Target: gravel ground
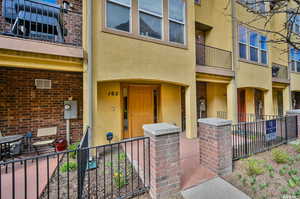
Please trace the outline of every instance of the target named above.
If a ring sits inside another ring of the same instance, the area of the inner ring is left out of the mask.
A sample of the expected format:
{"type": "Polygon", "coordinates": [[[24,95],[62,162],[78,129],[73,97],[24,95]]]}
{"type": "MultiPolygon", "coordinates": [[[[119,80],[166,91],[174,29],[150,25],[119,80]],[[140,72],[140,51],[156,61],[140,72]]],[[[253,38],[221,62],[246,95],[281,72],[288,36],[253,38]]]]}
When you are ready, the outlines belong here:
{"type": "MultiPolygon", "coordinates": [[[[110,150],[106,150],[105,157],[103,151],[97,150],[98,164],[98,168],[90,171],[86,173],[84,190],[83,193],[83,198],[87,198],[89,192],[91,199],[104,197],[113,199],[126,194],[132,192],[132,190],[136,191],[143,188],[143,182],[138,176],[136,171],[121,149],[118,158],[118,150],[114,147],[111,152],[110,150]],[[120,179],[125,179],[121,184],[123,185],[119,185],[121,181],[119,178],[113,177],[111,176],[118,176],[118,172],[122,176],[120,179]],[[126,178],[123,176],[127,176],[126,178]]],[[[49,188],[49,198],[58,198],[58,193],[60,198],[66,198],[69,194],[69,198],[77,198],[77,192],[78,194],[77,185],[77,170],[63,173],[56,169],[50,180],[49,188]],[[69,177],[69,186],[68,183],[68,175],[69,177]]],[[[41,195],[40,199],[44,199],[48,198],[48,188],[46,187],[43,194],[41,195]]],[[[67,162],[67,156],[65,155],[62,159],[59,165],[59,168],[65,163],[67,162]]],[[[77,161],[70,158],[71,163],[77,161]]],[[[144,195],[139,198],[148,198],[144,195]]],[[[173,198],[176,199],[181,199],[179,198],[173,198]]]]}
{"type": "MultiPolygon", "coordinates": [[[[300,186],[297,186],[291,189],[288,185],[288,180],[292,178],[287,174],[283,176],[279,174],[279,170],[285,166],[290,169],[294,169],[298,170],[297,176],[300,176],[300,161],[295,161],[292,165],[284,164],[278,164],[272,160],[272,155],[271,151],[260,153],[252,156],[251,158],[260,160],[264,160],[266,165],[272,166],[274,168],[274,172],[273,177],[268,170],[261,175],[256,176],[256,182],[251,185],[251,178],[247,175],[245,167],[246,164],[244,160],[241,160],[234,162],[234,172],[230,175],[224,179],[254,199],[279,199],[284,198],[293,199],[298,198],[294,195],[296,191],[300,190],[300,186]],[[261,189],[262,184],[268,184],[268,187],[261,189]],[[284,188],[288,189],[287,193],[281,193],[284,188]],[[246,182],[242,179],[246,179],[246,182]]],[[[298,154],[295,150],[291,145],[283,145],[276,148],[287,152],[291,157],[295,158],[298,154]]]]}

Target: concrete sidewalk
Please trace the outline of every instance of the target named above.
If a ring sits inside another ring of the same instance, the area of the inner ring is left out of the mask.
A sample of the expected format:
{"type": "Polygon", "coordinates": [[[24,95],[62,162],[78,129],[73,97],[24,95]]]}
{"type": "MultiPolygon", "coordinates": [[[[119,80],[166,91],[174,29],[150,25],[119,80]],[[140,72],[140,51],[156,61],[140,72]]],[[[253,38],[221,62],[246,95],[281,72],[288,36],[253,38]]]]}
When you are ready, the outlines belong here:
{"type": "Polygon", "coordinates": [[[184,199],[251,199],[251,198],[221,178],[220,177],[216,177],[216,178],[210,180],[182,192],[184,199]]]}

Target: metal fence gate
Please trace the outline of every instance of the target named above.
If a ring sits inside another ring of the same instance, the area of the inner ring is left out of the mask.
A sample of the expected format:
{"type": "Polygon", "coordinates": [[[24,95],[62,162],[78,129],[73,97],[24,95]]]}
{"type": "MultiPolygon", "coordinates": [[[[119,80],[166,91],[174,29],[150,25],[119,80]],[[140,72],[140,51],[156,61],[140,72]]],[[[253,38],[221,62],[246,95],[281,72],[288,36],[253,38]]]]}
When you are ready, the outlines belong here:
{"type": "Polygon", "coordinates": [[[286,116],[268,120],[263,120],[252,122],[245,122],[232,125],[232,140],[233,156],[233,160],[239,160],[237,159],[248,157],[254,154],[268,150],[272,148],[288,142],[289,141],[297,138],[298,129],[297,122],[297,116],[286,116]]]}
{"type": "Polygon", "coordinates": [[[112,199],[123,198],[131,198],[149,191],[150,181],[150,139],[147,137],[134,138],[110,144],[92,147],[88,147],[88,134],[89,130],[88,128],[80,143],[79,147],[75,150],[51,153],[37,156],[12,160],[8,160],[0,162],[0,199],[39,199],[62,198],[72,199],[95,198],[108,198],[112,199]],[[94,161],[90,162],[89,157],[92,156],[94,161]]]}

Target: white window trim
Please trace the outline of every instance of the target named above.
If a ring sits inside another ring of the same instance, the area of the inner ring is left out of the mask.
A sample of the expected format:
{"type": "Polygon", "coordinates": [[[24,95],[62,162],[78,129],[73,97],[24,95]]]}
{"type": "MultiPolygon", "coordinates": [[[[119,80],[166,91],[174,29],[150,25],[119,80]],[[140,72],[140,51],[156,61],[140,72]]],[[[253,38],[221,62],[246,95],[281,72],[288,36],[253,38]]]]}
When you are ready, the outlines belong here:
{"type": "MultiPolygon", "coordinates": [[[[184,13],[183,18],[183,22],[173,19],[170,16],[170,0],[168,0],[168,20],[172,22],[180,24],[184,26],[183,32],[184,36],[183,34],[184,38],[184,42],[183,45],[187,44],[186,43],[186,1],[184,1],[184,5],[183,9],[184,13]]],[[[170,41],[170,37],[169,40],[169,42],[177,44],[182,44],[182,43],[170,41]]],[[[169,35],[170,33],[170,24],[169,26],[169,35]]]]}
{"type": "Polygon", "coordinates": [[[252,31],[247,29],[247,34],[249,49],[249,53],[248,58],[249,56],[249,61],[260,63],[260,41],[259,43],[260,39],[259,41],[260,34],[256,33],[258,32],[252,31]],[[251,45],[251,32],[254,33],[258,34],[257,35],[257,40],[256,38],[257,46],[251,45]],[[257,51],[257,61],[251,60],[251,48],[255,48],[257,51]]]}
{"type": "Polygon", "coordinates": [[[162,14],[160,15],[156,13],[149,11],[144,10],[139,8],[140,2],[140,0],[138,0],[137,7],[138,5],[138,30],[139,36],[147,38],[151,38],[152,39],[161,41],[164,40],[164,0],[161,0],[162,6],[162,14]],[[140,31],[140,12],[157,17],[161,19],[161,39],[155,38],[150,36],[142,35],[140,31]]]}
{"type": "MultiPolygon", "coordinates": [[[[292,65],[294,63],[294,66],[295,70],[292,70],[292,66],[291,64],[290,67],[291,71],[294,72],[300,72],[300,71],[297,70],[297,63],[300,63],[300,61],[296,60],[298,59],[292,58],[292,57],[289,50],[289,52],[290,62],[292,65]]],[[[294,49],[295,53],[294,51],[295,55],[297,52],[297,50],[292,47],[290,47],[290,50],[293,49],[294,49]]]]}
{"type": "MultiPolygon", "coordinates": [[[[240,35],[240,27],[241,27],[245,28],[246,32],[246,43],[240,41],[240,38],[238,37],[239,44],[242,44],[246,46],[246,58],[243,58],[239,57],[240,59],[244,59],[248,60],[249,58],[249,54],[251,54],[247,51],[249,51],[248,40],[248,30],[245,26],[239,25],[238,31],[238,35],[240,35]]],[[[239,55],[240,57],[240,53],[239,51],[239,55]]]]}
{"type": "MultiPolygon", "coordinates": [[[[251,30],[246,27],[242,25],[238,25],[239,27],[241,26],[246,29],[246,43],[241,42],[239,37],[238,36],[238,41],[239,45],[240,43],[246,46],[246,59],[247,60],[251,62],[260,64],[264,65],[268,65],[269,63],[269,57],[268,53],[269,53],[268,49],[268,45],[266,50],[261,48],[261,36],[263,36],[267,38],[266,36],[259,33],[255,31],[251,30]],[[250,44],[250,33],[253,32],[257,33],[258,38],[257,36],[258,47],[254,46],[250,44]],[[250,59],[251,58],[250,51],[250,47],[255,48],[258,50],[258,60],[257,62],[250,59]],[[261,53],[262,51],[266,52],[266,63],[262,63],[261,60],[262,55],[261,53]]],[[[238,28],[238,34],[240,37],[240,28],[238,28]]],[[[239,59],[245,59],[245,58],[243,58],[239,56],[239,59]]],[[[239,54],[240,56],[240,51],[239,54]]]]}
{"type": "Polygon", "coordinates": [[[105,27],[112,30],[126,33],[132,33],[132,0],[130,0],[130,5],[128,5],[118,2],[114,0],[105,0],[105,27]],[[129,13],[129,32],[113,28],[109,27],[108,28],[107,21],[107,17],[108,19],[107,12],[107,3],[108,1],[124,7],[129,8],[130,12],[129,13]]]}

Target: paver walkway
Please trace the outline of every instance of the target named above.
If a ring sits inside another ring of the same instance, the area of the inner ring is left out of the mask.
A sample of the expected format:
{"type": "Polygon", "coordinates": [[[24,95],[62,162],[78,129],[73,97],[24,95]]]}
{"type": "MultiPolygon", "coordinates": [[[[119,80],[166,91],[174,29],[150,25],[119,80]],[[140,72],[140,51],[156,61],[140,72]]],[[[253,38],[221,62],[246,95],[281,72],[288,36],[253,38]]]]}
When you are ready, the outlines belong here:
{"type": "MultiPolygon", "coordinates": [[[[38,164],[38,178],[36,174],[37,174],[36,161],[32,162],[31,160],[27,161],[27,180],[26,178],[27,184],[27,192],[25,192],[25,173],[24,164],[16,163],[15,166],[15,176],[14,180],[15,186],[13,186],[13,178],[11,165],[9,166],[7,174],[5,171],[5,167],[3,165],[0,169],[1,169],[0,182],[1,180],[1,189],[0,194],[2,199],[26,199],[24,198],[30,199],[34,199],[38,198],[44,189],[47,184],[47,159],[39,159],[38,164]],[[37,190],[37,179],[38,181],[38,193],[37,190]]],[[[51,176],[55,170],[57,166],[57,161],[56,157],[52,158],[52,156],[49,160],[49,175],[51,176]]]]}
{"type": "Polygon", "coordinates": [[[217,176],[217,175],[208,169],[202,166],[201,167],[200,160],[199,143],[199,139],[195,138],[196,139],[187,139],[185,135],[185,133],[181,133],[180,140],[180,153],[181,175],[181,189],[184,190],[192,187],[207,180],[211,179],[217,176]]]}
{"type": "Polygon", "coordinates": [[[244,193],[239,190],[235,187],[221,178],[220,177],[216,177],[192,188],[186,190],[182,192],[184,199],[252,199],[244,193]]]}

